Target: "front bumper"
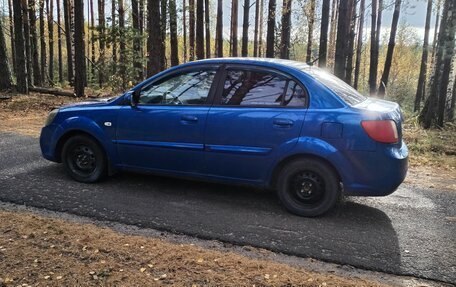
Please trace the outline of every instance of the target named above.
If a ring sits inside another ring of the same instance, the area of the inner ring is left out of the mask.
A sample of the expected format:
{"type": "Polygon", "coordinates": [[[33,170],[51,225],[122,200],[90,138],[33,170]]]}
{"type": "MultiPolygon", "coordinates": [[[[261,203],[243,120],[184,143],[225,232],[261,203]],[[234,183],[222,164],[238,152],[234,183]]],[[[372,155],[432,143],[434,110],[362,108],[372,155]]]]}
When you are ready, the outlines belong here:
{"type": "Polygon", "coordinates": [[[59,160],[59,155],[56,154],[56,150],[57,144],[58,139],[56,135],[59,132],[57,132],[60,128],[58,125],[54,124],[50,124],[50,125],[43,127],[41,131],[40,138],[40,144],[41,152],[44,158],[51,161],[58,162],[59,160]]]}

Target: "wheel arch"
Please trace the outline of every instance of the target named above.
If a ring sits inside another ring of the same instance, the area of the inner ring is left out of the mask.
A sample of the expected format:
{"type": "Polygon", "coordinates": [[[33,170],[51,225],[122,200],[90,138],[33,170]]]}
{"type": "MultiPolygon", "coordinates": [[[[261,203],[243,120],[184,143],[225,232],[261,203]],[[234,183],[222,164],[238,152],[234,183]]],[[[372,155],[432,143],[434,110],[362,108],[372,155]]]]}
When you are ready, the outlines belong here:
{"type": "Polygon", "coordinates": [[[280,160],[275,166],[271,174],[269,182],[269,188],[274,189],[276,188],[278,177],[281,171],[287,164],[296,160],[303,159],[312,159],[321,161],[328,165],[333,171],[338,178],[340,182],[344,182],[343,181],[341,174],[338,170],[333,163],[326,158],[321,156],[310,153],[300,153],[296,154],[292,154],[280,160]]]}
{"type": "Polygon", "coordinates": [[[86,136],[92,139],[99,145],[108,161],[109,163],[109,158],[105,149],[105,148],[99,139],[90,133],[86,131],[76,129],[68,131],[61,136],[57,142],[55,149],[55,155],[58,162],[62,161],[61,155],[63,148],[63,147],[67,141],[71,138],[75,136],[81,135],[86,136]]]}

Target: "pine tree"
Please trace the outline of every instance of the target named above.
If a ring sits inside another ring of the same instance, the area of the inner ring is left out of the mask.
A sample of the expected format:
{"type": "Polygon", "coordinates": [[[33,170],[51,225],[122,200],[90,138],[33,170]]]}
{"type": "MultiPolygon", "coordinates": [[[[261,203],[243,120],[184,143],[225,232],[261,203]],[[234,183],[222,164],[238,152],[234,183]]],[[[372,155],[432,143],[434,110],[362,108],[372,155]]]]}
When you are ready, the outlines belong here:
{"type": "Polygon", "coordinates": [[[248,53],[248,38],[249,20],[250,4],[250,0],[244,0],[243,19],[243,28],[242,39],[241,52],[242,57],[246,57],[248,53]]]}
{"type": "Polygon", "coordinates": [[[23,27],[23,20],[21,2],[19,1],[13,1],[14,27],[14,41],[16,53],[15,52],[16,60],[16,88],[19,93],[27,94],[28,92],[29,84],[27,78],[27,67],[26,62],[25,43],[23,27]]]}
{"type": "Polygon", "coordinates": [[[3,22],[2,24],[3,19],[4,18],[0,17],[0,74],[2,75],[0,78],[0,90],[4,90],[9,89],[12,87],[12,77],[8,62],[7,52],[6,45],[5,36],[3,30],[3,22]]]}
{"type": "MultiPolygon", "coordinates": [[[[319,52],[318,63],[319,67],[324,68],[326,67],[327,55],[328,34],[329,24],[329,16],[330,4],[330,0],[323,0],[322,5],[322,15],[321,17],[320,36],[319,52]]],[[[363,1],[365,0],[360,0],[363,1]]]]}
{"type": "Polygon", "coordinates": [[[267,31],[266,40],[266,57],[271,58],[275,57],[274,56],[275,38],[275,24],[276,4],[276,0],[269,0],[268,11],[267,31]]]}
{"type": "Polygon", "coordinates": [[[231,46],[231,56],[233,57],[237,57],[238,55],[238,0],[232,0],[231,15],[231,35],[230,40],[231,46]]]}
{"type": "Polygon", "coordinates": [[[312,52],[313,36],[313,32],[315,20],[315,7],[316,5],[315,0],[310,0],[310,9],[308,17],[308,33],[306,57],[306,62],[311,62],[312,60],[312,52]]]}
{"type": "Polygon", "coordinates": [[[169,0],[169,4],[170,34],[171,57],[171,66],[175,66],[179,64],[178,50],[178,46],[177,25],[177,21],[176,0],[169,0]]]}
{"type": "Polygon", "coordinates": [[[84,97],[84,89],[86,85],[86,62],[85,57],[84,28],[84,5],[83,0],[74,0],[74,37],[75,74],[75,93],[77,97],[84,97]]]}
{"type": "Polygon", "coordinates": [[[161,71],[161,56],[160,47],[161,43],[160,18],[160,6],[158,1],[147,1],[147,13],[148,17],[147,26],[148,33],[147,44],[148,55],[147,72],[147,76],[149,77],[161,71]]]}
{"type": "Polygon", "coordinates": [[[217,13],[216,33],[216,43],[217,57],[223,57],[223,0],[218,0],[217,13]]]}
{"type": "Polygon", "coordinates": [[[422,55],[417,89],[415,97],[414,110],[415,112],[419,111],[421,102],[424,97],[425,93],[426,78],[429,48],[429,35],[430,25],[432,10],[432,0],[428,0],[426,17],[425,24],[425,31],[423,44],[422,51],[423,49],[422,55]]]}
{"type": "Polygon", "coordinates": [[[285,59],[289,59],[290,41],[291,19],[291,10],[292,0],[284,0],[283,2],[282,13],[282,22],[281,43],[280,48],[281,50],[280,54],[281,58],[285,59]]]}
{"type": "Polygon", "coordinates": [[[393,58],[393,54],[395,45],[395,39],[397,31],[397,28],[399,17],[401,6],[401,0],[396,0],[395,5],[392,22],[390,35],[385,63],[383,73],[381,79],[380,85],[378,91],[378,96],[383,98],[385,94],[386,87],[388,84],[389,75],[393,58]]]}

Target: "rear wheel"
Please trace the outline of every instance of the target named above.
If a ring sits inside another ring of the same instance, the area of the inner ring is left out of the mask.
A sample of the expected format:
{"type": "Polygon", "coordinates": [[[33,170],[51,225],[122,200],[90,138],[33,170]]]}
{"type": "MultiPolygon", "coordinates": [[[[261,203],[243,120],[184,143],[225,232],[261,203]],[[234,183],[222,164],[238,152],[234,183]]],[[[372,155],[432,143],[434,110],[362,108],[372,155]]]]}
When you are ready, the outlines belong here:
{"type": "Polygon", "coordinates": [[[287,164],[282,170],[279,175],[277,189],[278,187],[278,195],[285,208],[292,213],[302,216],[312,217],[322,215],[333,207],[339,198],[340,190],[339,180],[337,175],[329,165],[322,161],[314,159],[300,159],[287,164]]]}
{"type": "Polygon", "coordinates": [[[107,159],[102,149],[96,141],[90,137],[82,135],[78,135],[70,138],[65,143],[62,150],[62,159],[68,174],[77,181],[87,183],[97,182],[107,175],[107,159]]]}

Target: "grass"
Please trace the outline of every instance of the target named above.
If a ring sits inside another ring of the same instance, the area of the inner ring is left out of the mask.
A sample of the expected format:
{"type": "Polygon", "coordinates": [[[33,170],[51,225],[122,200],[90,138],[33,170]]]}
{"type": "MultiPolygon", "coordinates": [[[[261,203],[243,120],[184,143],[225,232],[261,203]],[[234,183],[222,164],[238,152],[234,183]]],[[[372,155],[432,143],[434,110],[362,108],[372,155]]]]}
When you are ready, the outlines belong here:
{"type": "Polygon", "coordinates": [[[432,166],[442,168],[448,170],[456,170],[456,124],[452,123],[446,123],[444,129],[436,129],[426,130],[421,127],[418,122],[417,116],[409,116],[403,126],[403,137],[410,151],[410,162],[411,166],[432,166]]]}

